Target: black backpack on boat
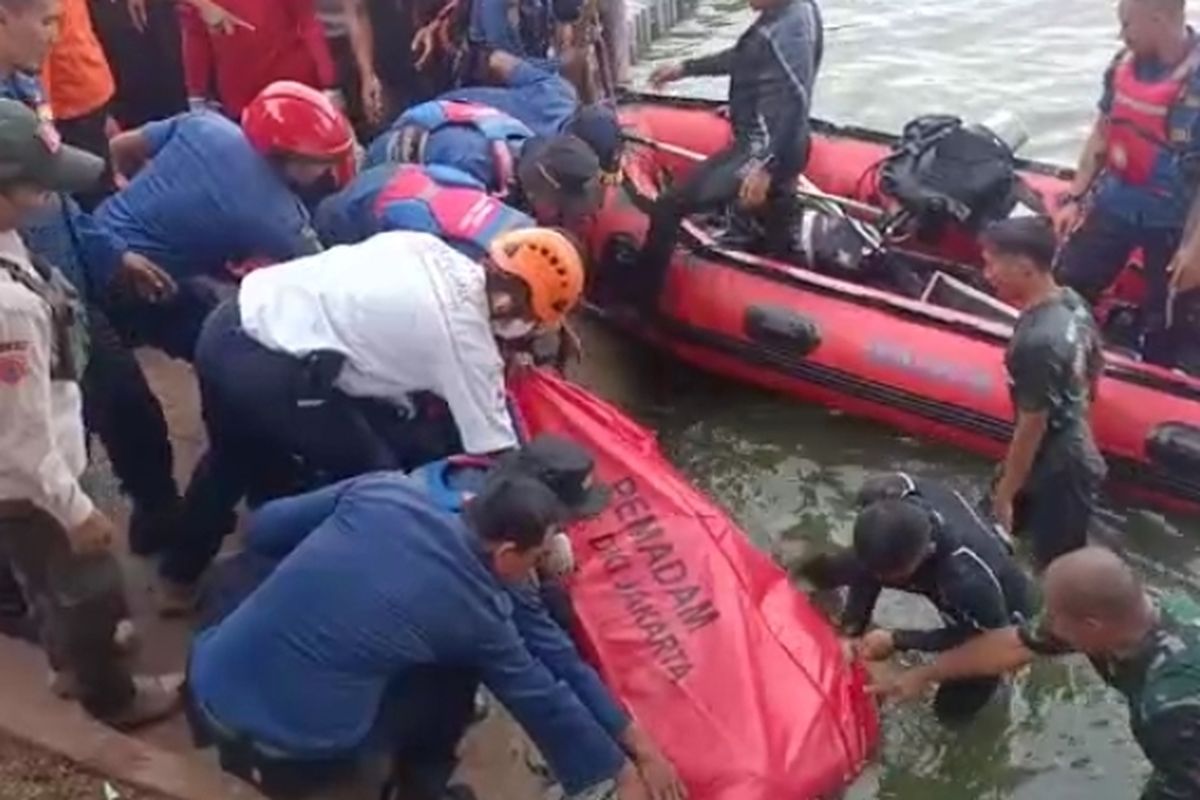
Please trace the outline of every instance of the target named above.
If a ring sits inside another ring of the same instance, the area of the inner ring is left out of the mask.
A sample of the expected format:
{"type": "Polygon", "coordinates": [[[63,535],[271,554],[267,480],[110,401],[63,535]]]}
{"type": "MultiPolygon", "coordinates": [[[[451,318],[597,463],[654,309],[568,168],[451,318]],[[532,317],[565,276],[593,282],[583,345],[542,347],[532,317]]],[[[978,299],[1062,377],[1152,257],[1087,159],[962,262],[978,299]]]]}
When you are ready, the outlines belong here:
{"type": "Polygon", "coordinates": [[[883,192],[898,201],[920,235],[936,236],[947,223],[954,222],[976,232],[989,222],[1007,217],[1015,205],[1018,182],[1014,154],[1005,143],[982,126],[965,126],[960,118],[946,115],[930,115],[917,118],[906,125],[892,153],[881,165],[880,186],[883,192]]]}

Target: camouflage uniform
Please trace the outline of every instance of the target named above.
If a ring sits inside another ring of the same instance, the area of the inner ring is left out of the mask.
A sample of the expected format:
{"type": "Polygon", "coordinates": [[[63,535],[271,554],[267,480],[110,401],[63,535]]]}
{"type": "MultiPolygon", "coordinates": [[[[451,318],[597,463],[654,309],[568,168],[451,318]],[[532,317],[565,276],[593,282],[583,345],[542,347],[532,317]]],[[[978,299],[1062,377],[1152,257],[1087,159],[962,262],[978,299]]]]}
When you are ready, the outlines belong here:
{"type": "MultiPolygon", "coordinates": [[[[1131,730],[1154,769],[1140,800],[1195,800],[1200,797],[1200,607],[1188,599],[1172,597],[1161,599],[1159,621],[1136,652],[1126,657],[1092,657],[1091,661],[1103,680],[1122,694],[1129,705],[1131,730]]],[[[1060,654],[1070,650],[1038,628],[1022,630],[1022,639],[1031,650],[1040,654],[1060,654]]]]}

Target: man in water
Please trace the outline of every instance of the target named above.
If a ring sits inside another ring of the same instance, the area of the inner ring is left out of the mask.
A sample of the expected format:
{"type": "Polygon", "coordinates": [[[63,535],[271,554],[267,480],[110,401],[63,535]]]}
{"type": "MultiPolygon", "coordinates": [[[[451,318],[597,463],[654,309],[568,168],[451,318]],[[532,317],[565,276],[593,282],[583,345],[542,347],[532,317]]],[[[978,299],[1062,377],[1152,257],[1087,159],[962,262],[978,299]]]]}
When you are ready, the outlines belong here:
{"type": "Polygon", "coordinates": [[[1036,566],[1043,568],[1058,556],[1087,544],[1087,530],[1106,467],[1096,444],[1088,420],[1091,396],[1104,363],[1098,333],[1087,305],[1073,290],[1058,286],[1051,270],[1057,243],[1049,221],[1037,218],[1018,218],[994,223],[981,234],[986,277],[1002,300],[1022,309],[1006,357],[1016,419],[1014,432],[994,490],[993,509],[996,521],[1011,533],[1028,532],[1036,566]]]}
{"type": "MultiPolygon", "coordinates": [[[[1000,536],[977,515],[971,505],[958,493],[939,482],[916,479],[904,473],[892,473],[869,479],[858,496],[862,509],[855,523],[853,549],[836,555],[817,556],[803,565],[800,572],[822,590],[849,585],[850,591],[842,617],[843,632],[857,638],[857,651],[869,661],[885,660],[898,651],[941,652],[988,631],[1027,621],[1031,613],[1031,586],[1000,536]],[[887,587],[923,596],[935,605],[946,624],[931,630],[891,630],[879,628],[866,633],[880,592],[887,587]]],[[[934,704],[938,717],[946,722],[962,721],[974,715],[994,693],[1000,683],[993,678],[946,682],[940,687],[934,704]]]]}
{"type": "Polygon", "coordinates": [[[901,699],[915,698],[933,683],[1013,673],[1037,656],[1081,652],[1089,658],[1102,679],[1126,697],[1133,735],[1154,768],[1141,800],[1190,800],[1200,796],[1200,627],[1194,602],[1173,598],[1155,602],[1147,594],[1133,570],[1110,551],[1090,546],[1064,556],[1053,562],[1044,575],[1045,617],[1037,626],[1015,626],[987,633],[937,657],[933,662],[877,683],[875,692],[901,699]]]}
{"type": "Polygon", "coordinates": [[[735,202],[748,211],[763,212],[770,227],[768,246],[784,249],[794,206],[794,183],[808,160],[810,139],[809,120],[812,93],[822,57],[823,29],[819,9],[814,0],[750,0],[750,6],[761,14],[732,48],[710,56],[659,66],[649,78],[655,89],[686,76],[730,75],[729,114],[734,139],[729,146],[697,166],[683,182],[662,194],[651,214],[651,225],[638,263],[637,301],[648,309],[656,307],[680,225],[685,215],[735,202]]]}
{"type": "Polygon", "coordinates": [[[1054,222],[1059,236],[1066,239],[1060,265],[1062,281],[1094,304],[1139,249],[1142,254],[1149,289],[1143,303],[1143,353],[1148,361],[1171,365],[1182,354],[1185,320],[1200,301],[1200,226],[1190,224],[1187,237],[1184,232],[1200,171],[1200,41],[1186,23],[1185,0],[1121,0],[1118,10],[1124,47],[1106,72],[1097,120],[1081,156],[1076,175],[1054,222]]]}

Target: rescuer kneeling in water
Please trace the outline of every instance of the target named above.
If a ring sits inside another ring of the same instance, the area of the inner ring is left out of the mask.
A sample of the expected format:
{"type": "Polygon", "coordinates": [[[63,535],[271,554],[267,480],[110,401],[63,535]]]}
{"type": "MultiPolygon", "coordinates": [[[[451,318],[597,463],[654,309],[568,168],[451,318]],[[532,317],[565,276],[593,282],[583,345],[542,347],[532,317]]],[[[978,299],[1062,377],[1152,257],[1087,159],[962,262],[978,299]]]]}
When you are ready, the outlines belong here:
{"type": "Polygon", "coordinates": [[[1200,172],[1200,40],[1187,25],[1184,0],[1122,0],[1118,6],[1124,50],[1116,56],[1105,76],[1100,113],[1080,159],[1075,178],[1055,220],[1058,236],[1066,238],[1060,262],[1061,280],[1094,304],[1129,262],[1135,251],[1141,250],[1148,290],[1142,305],[1143,355],[1152,363],[1200,368],[1200,364],[1185,363],[1195,357],[1196,318],[1200,316],[1200,226],[1187,220],[1198,216],[1196,185],[1200,172]]]}
{"type": "Polygon", "coordinates": [[[277,568],[230,616],[198,636],[189,662],[190,710],[199,736],[218,745],[225,768],[255,783],[271,798],[327,797],[332,783],[358,788],[360,797],[375,797],[392,768],[397,796],[410,800],[440,800],[455,766],[455,747],[472,718],[476,688],[482,681],[528,732],[571,797],[604,784],[621,800],[683,800],[685,793],[669,763],[619,705],[527,586],[553,532],[575,515],[556,492],[524,470],[499,469],[459,514],[448,512],[415,480],[397,473],[376,473],[262,507],[247,532],[251,546],[287,555],[277,568]],[[314,590],[330,602],[311,603],[314,590]]]}
{"type": "Polygon", "coordinates": [[[729,112],[733,143],[695,168],[684,181],[662,194],[651,214],[651,225],[631,285],[637,302],[650,310],[656,307],[682,220],[689,214],[721,207],[734,201],[745,210],[764,213],[769,228],[767,248],[784,253],[790,243],[790,223],[795,206],[794,185],[809,156],[811,98],[822,56],[823,30],[819,9],[813,0],[750,0],[750,6],[761,14],[732,48],[714,55],[660,66],[649,78],[654,89],[687,76],[730,75],[729,112]]]}
{"type": "Polygon", "coordinates": [[[1088,527],[1106,467],[1093,436],[1089,420],[1090,402],[1104,364],[1099,335],[1087,305],[1073,290],[1058,286],[1051,271],[1056,242],[1048,220],[1024,217],[994,223],[981,234],[986,277],[1001,299],[1021,309],[1005,358],[1015,415],[1015,429],[992,496],[995,521],[1012,534],[1028,533],[1036,565],[1041,569],[1061,554],[1086,545],[1088,527]]]}
{"type": "MultiPolygon", "coordinates": [[[[898,651],[938,652],[950,649],[979,634],[1026,621],[1031,613],[1031,586],[1000,536],[985,524],[962,496],[945,485],[896,473],[871,478],[859,494],[862,509],[855,524],[853,549],[839,554],[818,556],[805,563],[799,571],[821,590],[849,586],[850,590],[842,618],[843,631],[857,639],[857,650],[866,660],[885,660],[898,651]],[[933,630],[866,630],[883,587],[922,595],[935,605],[946,624],[933,630]]],[[[950,723],[971,717],[987,703],[1000,684],[995,678],[943,682],[934,703],[939,718],[950,723]]]]}
{"type": "Polygon", "coordinates": [[[1001,675],[1020,669],[1039,655],[1086,654],[1103,681],[1123,694],[1129,706],[1131,731],[1154,769],[1140,800],[1182,800],[1200,797],[1200,610],[1190,598],[1175,595],[1152,601],[1133,570],[1110,550],[1088,547],[1065,555],[1050,565],[1042,579],[1046,613],[1040,622],[991,631],[937,657],[933,662],[877,683],[875,692],[901,700],[919,697],[932,683],[1001,675]]]}

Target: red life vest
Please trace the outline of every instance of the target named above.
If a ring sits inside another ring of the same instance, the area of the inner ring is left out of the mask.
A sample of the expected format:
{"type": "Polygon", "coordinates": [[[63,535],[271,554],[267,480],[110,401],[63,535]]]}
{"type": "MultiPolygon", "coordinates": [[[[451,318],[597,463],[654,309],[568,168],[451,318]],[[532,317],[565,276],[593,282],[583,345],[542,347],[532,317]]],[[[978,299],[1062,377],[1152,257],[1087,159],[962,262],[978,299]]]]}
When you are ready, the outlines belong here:
{"type": "Polygon", "coordinates": [[[427,167],[400,164],[374,202],[375,215],[383,229],[417,230],[434,234],[474,259],[482,255],[495,237],[508,231],[530,227],[534,224],[531,218],[488,194],[467,176],[447,167],[436,165],[427,167]]]}
{"type": "Polygon", "coordinates": [[[1108,169],[1128,184],[1144,185],[1152,182],[1162,165],[1161,158],[1170,158],[1190,144],[1192,136],[1191,127],[1200,104],[1200,99],[1189,92],[1192,77],[1200,65],[1200,45],[1196,45],[1177,67],[1160,81],[1146,82],[1136,76],[1134,55],[1128,51],[1121,53],[1114,64],[1112,82],[1112,106],[1108,117],[1106,159],[1108,169]],[[1189,114],[1174,113],[1181,106],[1193,112],[1189,114]]]}

